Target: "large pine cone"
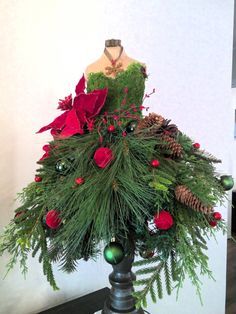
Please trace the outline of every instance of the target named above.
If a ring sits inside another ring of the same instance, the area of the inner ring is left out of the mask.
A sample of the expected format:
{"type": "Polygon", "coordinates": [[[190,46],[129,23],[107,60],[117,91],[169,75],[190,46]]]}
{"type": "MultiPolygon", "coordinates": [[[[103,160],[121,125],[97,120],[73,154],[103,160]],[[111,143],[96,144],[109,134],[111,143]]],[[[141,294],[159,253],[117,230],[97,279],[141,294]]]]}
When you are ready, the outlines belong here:
{"type": "Polygon", "coordinates": [[[154,113],[149,113],[149,115],[143,118],[139,123],[137,127],[137,129],[142,130],[140,129],[150,128],[154,126],[155,126],[155,129],[159,129],[164,124],[165,120],[166,119],[161,116],[162,115],[158,115],[154,113]]]}
{"type": "Polygon", "coordinates": [[[175,195],[177,200],[181,203],[197,211],[202,212],[206,214],[212,213],[214,208],[205,206],[191,191],[188,187],[183,185],[180,185],[175,188],[175,195]]]}
{"type": "Polygon", "coordinates": [[[168,120],[163,117],[162,116],[155,113],[149,113],[149,115],[143,118],[139,123],[137,127],[137,132],[144,129],[148,129],[149,134],[156,135],[158,136],[164,133],[167,134],[172,137],[176,137],[178,133],[178,129],[176,125],[174,124],[170,124],[170,120],[168,120]]]}
{"type": "Polygon", "coordinates": [[[175,140],[175,139],[168,135],[162,135],[162,140],[168,144],[161,148],[164,148],[170,151],[170,157],[176,158],[180,158],[182,156],[183,150],[182,146],[178,143],[175,140]]]}

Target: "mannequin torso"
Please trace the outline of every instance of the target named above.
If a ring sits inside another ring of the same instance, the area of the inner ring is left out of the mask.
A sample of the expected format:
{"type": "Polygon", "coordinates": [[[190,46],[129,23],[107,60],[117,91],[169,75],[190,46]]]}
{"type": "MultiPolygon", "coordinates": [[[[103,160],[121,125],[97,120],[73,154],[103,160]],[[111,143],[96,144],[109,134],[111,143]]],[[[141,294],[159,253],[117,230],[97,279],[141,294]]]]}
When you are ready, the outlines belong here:
{"type": "MultiPolygon", "coordinates": [[[[94,72],[92,73],[101,72],[110,77],[114,78],[117,74],[113,72],[109,74],[108,75],[107,67],[112,67],[111,62],[105,53],[103,53],[101,57],[93,63],[87,66],[87,67],[85,71],[86,80],[88,77],[89,73],[94,72]]],[[[116,62],[117,66],[120,62],[121,64],[121,69],[125,71],[130,64],[136,62],[142,64],[145,68],[145,64],[142,63],[128,56],[124,50],[121,52],[121,46],[116,46],[112,47],[106,47],[106,49],[110,56],[111,56],[115,61],[118,57],[120,58],[116,62]],[[119,57],[119,56],[120,52],[122,54],[119,57]]]]}

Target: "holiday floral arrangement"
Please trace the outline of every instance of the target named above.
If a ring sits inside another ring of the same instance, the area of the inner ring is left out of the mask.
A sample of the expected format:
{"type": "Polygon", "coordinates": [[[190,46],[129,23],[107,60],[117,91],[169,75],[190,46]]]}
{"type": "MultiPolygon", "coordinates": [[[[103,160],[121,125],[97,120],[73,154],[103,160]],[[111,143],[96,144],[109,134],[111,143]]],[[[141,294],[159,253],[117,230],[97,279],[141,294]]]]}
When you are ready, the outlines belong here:
{"type": "Polygon", "coordinates": [[[57,262],[63,271],[71,272],[76,270],[80,260],[95,259],[100,252],[101,242],[105,243],[104,256],[106,261],[114,265],[120,263],[126,255],[134,253],[140,257],[134,264],[137,277],[135,295],[138,307],[146,304],[146,297],[149,293],[154,302],[163,295],[162,273],[164,274],[166,291],[170,294],[174,286],[178,291],[187,275],[191,279],[199,296],[201,284],[199,274],[213,276],[208,267],[207,244],[206,240],[220,230],[225,231],[226,227],[220,213],[214,210],[215,204],[223,204],[227,191],[233,187],[233,180],[231,176],[217,174],[213,164],[221,161],[200,148],[200,144],[193,141],[183,133],[169,120],[155,113],[150,113],[145,117],[141,114],[146,108],[143,101],[151,95],[143,96],[146,75],[140,64],[135,64],[119,75],[114,89],[114,80],[100,73],[89,76],[86,94],[84,76],[75,88],[75,98],[70,95],[59,101],[59,110],[64,111],[53,122],[41,128],[38,133],[50,130],[53,137],[52,141],[43,147],[44,154],[39,160],[34,182],[30,183],[19,195],[22,205],[16,209],[14,217],[1,237],[0,255],[7,250],[12,256],[7,266],[9,271],[19,259],[24,275],[27,271],[26,262],[28,255],[37,256],[49,283],[54,289],[58,289],[53,275],[52,264],[57,262]],[[119,90],[119,95],[111,107],[113,94],[119,90]]]}

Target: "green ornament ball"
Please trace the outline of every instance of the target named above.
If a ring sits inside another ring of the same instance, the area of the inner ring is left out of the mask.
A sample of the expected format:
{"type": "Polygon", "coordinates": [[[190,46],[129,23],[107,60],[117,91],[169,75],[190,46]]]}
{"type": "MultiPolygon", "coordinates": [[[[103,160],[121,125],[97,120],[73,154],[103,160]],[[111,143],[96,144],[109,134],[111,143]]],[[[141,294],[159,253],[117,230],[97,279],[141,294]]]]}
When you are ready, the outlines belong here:
{"type": "Polygon", "coordinates": [[[232,176],[228,175],[224,175],[220,177],[220,182],[223,187],[225,191],[227,191],[233,188],[234,184],[234,180],[233,180],[232,176]]]}
{"type": "Polygon", "coordinates": [[[69,161],[66,159],[61,159],[57,161],[55,167],[56,171],[61,174],[65,175],[70,169],[71,164],[70,161],[69,161]]]}
{"type": "Polygon", "coordinates": [[[131,133],[134,132],[138,124],[138,121],[134,120],[133,120],[129,122],[126,127],[126,131],[127,133],[131,133]]]}
{"type": "Polygon", "coordinates": [[[120,244],[116,242],[112,242],[106,246],[104,250],[104,257],[106,261],[107,262],[112,265],[116,265],[120,263],[123,260],[124,256],[124,250],[121,244],[120,244]]]}

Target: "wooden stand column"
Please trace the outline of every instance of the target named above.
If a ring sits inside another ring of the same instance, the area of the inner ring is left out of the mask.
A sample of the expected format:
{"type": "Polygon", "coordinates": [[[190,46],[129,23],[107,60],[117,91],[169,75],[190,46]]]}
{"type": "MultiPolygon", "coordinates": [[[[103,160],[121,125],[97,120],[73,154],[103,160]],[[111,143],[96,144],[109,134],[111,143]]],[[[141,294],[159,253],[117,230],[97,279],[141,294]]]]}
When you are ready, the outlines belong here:
{"type": "Polygon", "coordinates": [[[114,271],[109,275],[109,280],[111,284],[110,294],[108,299],[106,300],[102,314],[144,314],[144,311],[141,309],[135,309],[135,300],[132,294],[134,290],[133,285],[133,280],[135,280],[135,275],[131,272],[132,265],[133,259],[134,261],[134,256],[126,256],[121,263],[112,266],[114,271]]]}

